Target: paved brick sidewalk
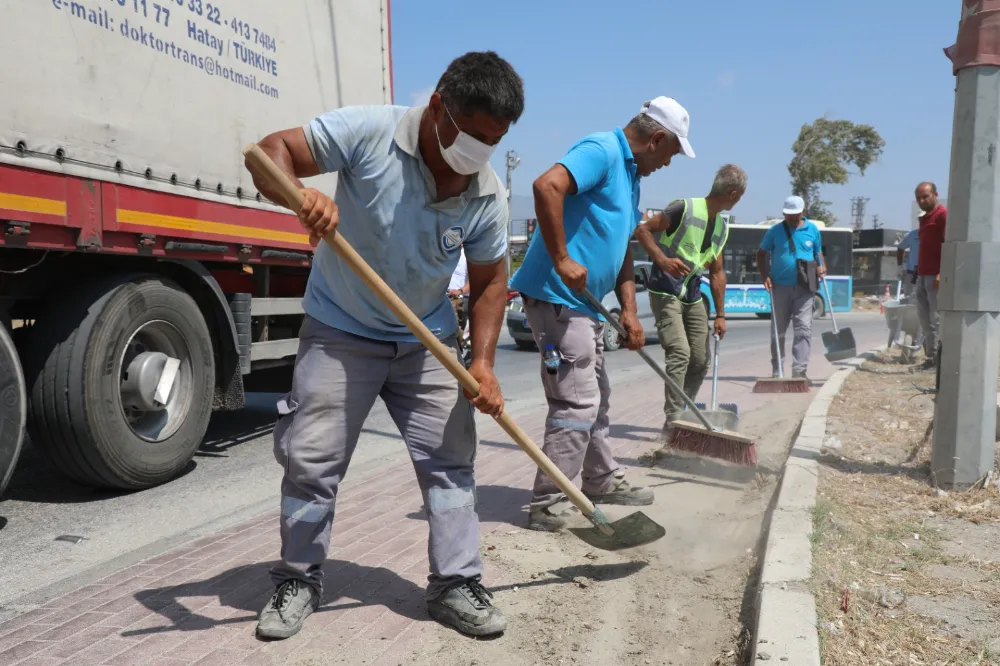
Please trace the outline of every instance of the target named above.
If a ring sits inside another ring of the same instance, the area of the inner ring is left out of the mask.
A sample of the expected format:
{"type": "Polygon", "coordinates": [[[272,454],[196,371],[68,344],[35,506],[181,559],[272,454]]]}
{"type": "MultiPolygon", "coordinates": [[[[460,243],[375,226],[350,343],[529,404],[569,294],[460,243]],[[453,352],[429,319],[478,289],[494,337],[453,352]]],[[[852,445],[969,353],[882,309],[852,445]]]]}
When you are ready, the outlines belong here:
{"type": "MultiPolygon", "coordinates": [[[[279,553],[278,510],[141,562],[0,625],[0,666],[96,666],[274,665],[321,656],[315,663],[398,665],[438,626],[427,617],[422,595],[427,573],[427,529],[421,497],[409,463],[400,463],[359,478],[347,477],[339,499],[322,606],[298,636],[282,642],[261,642],[253,635],[257,613],[273,591],[267,572],[279,553]]],[[[522,524],[536,467],[493,422],[481,417],[477,473],[479,508],[483,535],[522,524]]],[[[620,383],[613,386],[611,424],[656,430],[662,421],[662,391],[642,382],[620,383]]],[[[544,411],[513,415],[537,443],[541,443],[544,411]]],[[[648,444],[634,439],[616,440],[616,455],[634,459],[648,444]]],[[[487,565],[485,584],[493,589],[512,584],[487,565]]]]}

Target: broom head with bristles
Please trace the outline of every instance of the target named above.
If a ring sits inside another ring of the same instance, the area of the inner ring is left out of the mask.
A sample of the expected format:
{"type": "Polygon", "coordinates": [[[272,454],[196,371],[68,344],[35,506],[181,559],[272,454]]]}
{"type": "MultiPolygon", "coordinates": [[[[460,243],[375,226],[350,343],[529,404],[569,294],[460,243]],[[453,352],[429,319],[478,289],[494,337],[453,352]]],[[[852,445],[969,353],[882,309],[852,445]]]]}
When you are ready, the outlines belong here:
{"type": "Polygon", "coordinates": [[[810,390],[808,378],[759,378],[753,388],[753,393],[808,393],[810,390]]]}
{"type": "Polygon", "coordinates": [[[675,420],[670,425],[669,447],[680,451],[723,460],[740,465],[753,466],[757,464],[756,446],[753,440],[739,433],[729,430],[708,430],[702,424],[679,420],[675,420]]]}

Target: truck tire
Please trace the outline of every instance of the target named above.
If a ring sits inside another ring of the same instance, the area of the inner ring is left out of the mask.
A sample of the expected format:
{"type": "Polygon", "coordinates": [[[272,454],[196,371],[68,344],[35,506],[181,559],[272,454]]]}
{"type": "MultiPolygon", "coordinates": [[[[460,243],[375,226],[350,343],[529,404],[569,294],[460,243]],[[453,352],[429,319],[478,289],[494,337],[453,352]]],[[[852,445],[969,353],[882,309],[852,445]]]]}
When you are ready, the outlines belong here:
{"type": "Polygon", "coordinates": [[[212,336],[195,301],[177,284],[159,275],[118,275],[70,294],[38,321],[32,338],[31,369],[28,374],[29,397],[28,432],[39,447],[63,474],[85,485],[135,491],[162,484],[186,468],[204,437],[211,414],[215,375],[212,336]],[[179,362],[173,384],[166,385],[164,369],[179,362]]]}
{"type": "Polygon", "coordinates": [[[18,355],[8,330],[5,325],[0,325],[0,495],[1,497],[9,482],[20,454],[25,430],[27,401],[25,381],[18,355]]]}

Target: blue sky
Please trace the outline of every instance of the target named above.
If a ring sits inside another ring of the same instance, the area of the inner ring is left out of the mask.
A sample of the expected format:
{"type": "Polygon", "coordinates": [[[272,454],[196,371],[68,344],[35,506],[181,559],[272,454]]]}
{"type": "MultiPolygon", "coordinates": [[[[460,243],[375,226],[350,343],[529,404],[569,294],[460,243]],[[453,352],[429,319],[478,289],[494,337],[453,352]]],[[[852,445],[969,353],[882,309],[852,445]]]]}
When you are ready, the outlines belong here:
{"type": "Polygon", "coordinates": [[[515,150],[522,159],[513,179],[513,194],[530,195],[530,183],[583,135],[624,125],[646,100],[661,94],[675,97],[691,112],[691,142],[698,156],[693,161],[679,156],[669,167],[642,181],[642,207],[660,207],[673,198],[706,195],[716,168],[729,161],[748,171],[748,192],[733,212],[741,223],[777,215],[790,186],[786,167],[800,126],[823,115],[874,125],[887,143],[883,159],[862,176],[823,191],[841,225],[850,224],[850,197],[867,196],[868,227],[872,213],[888,228],[910,228],[914,186],[922,180],[935,180],[942,196],[947,193],[955,79],[942,49],[954,43],[961,4],[956,0],[841,0],[830,2],[718,0],[714,2],[557,0],[482,2],[393,0],[391,10],[396,104],[423,103],[451,59],[470,50],[495,50],[515,67],[525,81],[526,111],[498,148],[492,163],[503,178],[504,151],[515,150]]]}

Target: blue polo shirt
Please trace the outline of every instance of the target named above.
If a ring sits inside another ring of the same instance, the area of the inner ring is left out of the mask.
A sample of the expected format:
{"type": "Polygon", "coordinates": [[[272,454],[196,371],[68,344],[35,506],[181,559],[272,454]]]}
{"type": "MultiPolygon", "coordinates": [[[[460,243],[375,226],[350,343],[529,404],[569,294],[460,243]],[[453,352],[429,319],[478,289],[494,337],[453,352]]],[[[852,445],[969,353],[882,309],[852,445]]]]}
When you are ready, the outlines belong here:
{"type": "Polygon", "coordinates": [[[770,277],[774,284],[793,286],[798,284],[796,260],[817,261],[822,250],[821,234],[817,226],[805,219],[803,224],[791,233],[795,248],[790,248],[784,222],[772,225],[765,234],[760,247],[771,255],[770,277]]]}
{"type": "MultiPolygon", "coordinates": [[[[574,178],[578,193],[565,197],[563,213],[563,223],[569,256],[588,270],[587,289],[600,301],[613,290],[623,264],[629,241],[642,216],[638,209],[640,186],[635,161],[623,131],[618,127],[614,131],[591,134],[576,143],[558,163],[564,166],[574,178]]],[[[533,237],[521,266],[512,278],[512,287],[525,295],[551,303],[565,305],[572,309],[602,320],[601,315],[582,297],[567,287],[555,271],[542,236],[539,232],[533,237]]]]}
{"type": "Polygon", "coordinates": [[[919,253],[919,229],[913,229],[905,235],[898,245],[898,250],[909,250],[904,263],[906,271],[916,272],[917,268],[919,253]]]}
{"type": "MultiPolygon", "coordinates": [[[[309,147],[322,173],[337,172],[338,180],[334,200],[339,209],[339,232],[439,339],[457,333],[455,312],[446,292],[463,250],[469,264],[495,264],[506,255],[507,208],[505,191],[489,163],[475,175],[465,193],[436,203],[436,184],[418,149],[420,119],[425,107],[383,106],[347,106],[320,116],[304,128],[309,147]]],[[[303,303],[305,312],[322,323],[358,336],[387,341],[417,341],[415,337],[336,254],[327,243],[320,243],[316,249],[303,303]]]]}

